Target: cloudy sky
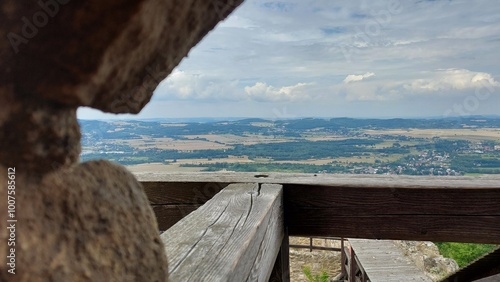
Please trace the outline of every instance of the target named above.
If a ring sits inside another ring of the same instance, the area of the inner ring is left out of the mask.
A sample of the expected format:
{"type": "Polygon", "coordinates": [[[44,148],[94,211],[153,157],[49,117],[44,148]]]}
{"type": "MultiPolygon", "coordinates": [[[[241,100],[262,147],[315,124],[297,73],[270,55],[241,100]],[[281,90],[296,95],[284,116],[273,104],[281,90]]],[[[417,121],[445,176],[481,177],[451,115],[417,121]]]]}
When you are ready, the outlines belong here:
{"type": "MultiPolygon", "coordinates": [[[[411,1],[403,0],[288,0],[282,1],[246,0],[227,20],[219,24],[158,87],[151,102],[136,118],[233,117],[289,118],[300,117],[429,117],[489,114],[500,114],[500,6],[497,0],[415,0],[411,1]]],[[[131,118],[129,115],[104,115],[97,111],[82,108],[78,114],[79,118],[131,118]]]]}

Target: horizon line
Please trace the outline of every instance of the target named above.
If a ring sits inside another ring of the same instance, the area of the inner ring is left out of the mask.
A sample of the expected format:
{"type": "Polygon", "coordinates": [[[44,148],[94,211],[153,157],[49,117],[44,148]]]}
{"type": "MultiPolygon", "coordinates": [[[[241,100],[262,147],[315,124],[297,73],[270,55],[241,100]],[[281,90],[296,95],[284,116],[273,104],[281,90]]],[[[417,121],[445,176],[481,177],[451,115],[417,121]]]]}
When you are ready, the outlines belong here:
{"type": "Polygon", "coordinates": [[[311,119],[357,119],[361,120],[366,119],[385,120],[394,119],[404,119],[402,120],[419,119],[458,119],[483,118],[500,118],[500,115],[493,115],[478,115],[456,116],[408,116],[404,117],[400,116],[372,117],[360,117],[338,116],[307,116],[285,117],[278,118],[276,117],[208,117],[169,117],[147,118],[136,118],[132,117],[114,118],[77,118],[78,120],[95,121],[148,121],[171,120],[199,120],[222,121],[238,121],[250,119],[257,119],[273,121],[274,120],[288,120],[311,119]]]}

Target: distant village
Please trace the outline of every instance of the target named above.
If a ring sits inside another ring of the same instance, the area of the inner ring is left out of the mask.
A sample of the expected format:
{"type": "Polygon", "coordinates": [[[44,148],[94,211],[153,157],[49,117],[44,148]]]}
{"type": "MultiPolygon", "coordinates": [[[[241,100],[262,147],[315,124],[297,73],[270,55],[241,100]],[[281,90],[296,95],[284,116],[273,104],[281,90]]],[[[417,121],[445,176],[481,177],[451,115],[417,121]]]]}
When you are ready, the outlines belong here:
{"type": "MultiPolygon", "coordinates": [[[[500,127],[500,119],[488,120],[483,130],[477,123],[473,129],[459,128],[449,120],[451,129],[441,128],[443,123],[433,119],[433,125],[439,129],[429,129],[429,120],[360,120],[352,119],[330,120],[308,119],[282,121],[248,120],[227,122],[166,124],[159,122],[142,122],[138,121],[116,122],[83,121],[82,161],[94,159],[106,159],[126,165],[152,163],[165,165],[174,170],[195,169],[202,171],[249,171],[264,172],[275,171],[288,172],[362,174],[458,176],[470,174],[500,174],[500,127]],[[415,128],[400,129],[410,125],[415,128]]],[[[470,119],[469,123],[478,122],[470,119]]]]}

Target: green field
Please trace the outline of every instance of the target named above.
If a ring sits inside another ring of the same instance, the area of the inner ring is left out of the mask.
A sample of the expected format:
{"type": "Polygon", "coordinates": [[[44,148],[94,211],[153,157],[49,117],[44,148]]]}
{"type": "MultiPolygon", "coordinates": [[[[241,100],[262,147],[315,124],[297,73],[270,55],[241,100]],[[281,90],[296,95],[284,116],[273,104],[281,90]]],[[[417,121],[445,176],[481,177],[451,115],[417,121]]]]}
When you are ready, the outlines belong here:
{"type": "Polygon", "coordinates": [[[124,122],[109,122],[87,121],[82,124],[84,154],[81,161],[104,158],[129,166],[154,163],[170,171],[176,169],[183,171],[196,169],[212,171],[223,170],[248,171],[267,171],[398,174],[421,175],[471,175],[500,173],[500,119],[483,120],[471,119],[458,121],[450,120],[363,120],[341,118],[332,120],[313,119],[270,121],[257,119],[228,122],[166,124],[159,122],[128,121],[124,122]]]}

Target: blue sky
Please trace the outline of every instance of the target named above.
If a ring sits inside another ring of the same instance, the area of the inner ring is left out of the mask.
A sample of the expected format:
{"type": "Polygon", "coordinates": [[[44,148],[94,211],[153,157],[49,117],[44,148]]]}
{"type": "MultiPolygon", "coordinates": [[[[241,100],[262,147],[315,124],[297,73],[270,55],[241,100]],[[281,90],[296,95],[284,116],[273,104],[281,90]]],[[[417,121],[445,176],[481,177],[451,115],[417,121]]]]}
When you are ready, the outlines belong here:
{"type": "Polygon", "coordinates": [[[436,0],[432,1],[382,0],[377,1],[319,0],[297,0],[279,1],[247,0],[227,19],[218,25],[156,89],[152,100],[139,115],[111,115],[84,108],[79,110],[78,117],[86,119],[125,118],[245,117],[280,118],[309,117],[416,117],[500,114],[500,6],[497,0],[436,0]]]}

